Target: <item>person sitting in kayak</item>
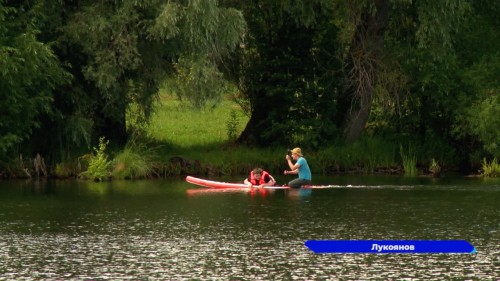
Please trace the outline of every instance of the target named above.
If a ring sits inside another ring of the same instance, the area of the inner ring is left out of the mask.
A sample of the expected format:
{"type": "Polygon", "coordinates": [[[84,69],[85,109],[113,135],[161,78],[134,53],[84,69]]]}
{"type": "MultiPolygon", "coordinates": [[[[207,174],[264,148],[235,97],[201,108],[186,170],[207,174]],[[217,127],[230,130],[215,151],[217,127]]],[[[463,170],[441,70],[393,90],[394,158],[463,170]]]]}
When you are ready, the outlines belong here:
{"type": "Polygon", "coordinates": [[[276,184],[276,182],[274,178],[266,171],[260,168],[255,168],[250,172],[250,176],[244,180],[244,183],[250,187],[255,186],[260,188],[266,186],[272,186],[276,184]]]}
{"type": "Polygon", "coordinates": [[[286,170],[284,171],[284,175],[291,174],[298,174],[298,178],[293,180],[288,183],[289,186],[293,188],[299,188],[305,185],[311,185],[311,172],[307,162],[302,153],[300,148],[297,147],[291,150],[291,156],[287,154],[286,159],[290,168],[290,171],[286,170]],[[295,164],[292,163],[292,158],[295,162],[295,164]]]}

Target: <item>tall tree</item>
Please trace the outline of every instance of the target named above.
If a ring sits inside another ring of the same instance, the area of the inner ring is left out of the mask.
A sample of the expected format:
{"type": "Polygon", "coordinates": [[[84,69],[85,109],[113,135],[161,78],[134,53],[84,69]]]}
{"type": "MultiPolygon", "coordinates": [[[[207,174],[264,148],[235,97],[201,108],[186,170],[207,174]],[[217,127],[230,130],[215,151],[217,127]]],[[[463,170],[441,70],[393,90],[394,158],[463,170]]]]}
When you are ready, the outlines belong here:
{"type": "Polygon", "coordinates": [[[478,165],[483,157],[495,157],[500,160],[500,113],[500,80],[497,75],[500,71],[500,53],[497,48],[500,44],[500,20],[497,16],[500,12],[500,2],[493,0],[481,0],[471,2],[471,9],[466,21],[460,22],[459,31],[454,38],[456,52],[459,58],[458,63],[460,70],[460,88],[459,107],[455,110],[452,135],[457,138],[461,147],[467,147],[467,151],[485,151],[482,153],[472,152],[468,162],[478,165]]]}
{"type": "Polygon", "coordinates": [[[37,132],[40,141],[33,140],[31,144],[38,150],[54,150],[60,147],[64,150],[70,150],[80,145],[89,145],[89,141],[104,136],[114,145],[123,144],[127,138],[126,112],[132,105],[139,112],[140,120],[147,121],[152,108],[152,103],[160,86],[167,77],[179,75],[185,81],[191,97],[201,99],[211,90],[206,77],[218,72],[216,62],[233,50],[241,39],[245,24],[241,13],[233,9],[221,8],[216,0],[168,1],[153,0],[143,1],[47,1],[41,0],[36,3],[43,8],[46,17],[39,20],[47,27],[40,36],[54,48],[55,52],[74,77],[73,83],[68,87],[58,88],[54,103],[57,113],[43,117],[43,127],[37,132]]]}
{"type": "Polygon", "coordinates": [[[16,147],[32,135],[32,131],[41,125],[40,116],[52,113],[52,105],[55,89],[60,86],[68,83],[70,76],[64,70],[49,45],[45,44],[38,39],[41,30],[36,19],[41,15],[37,7],[32,7],[27,3],[12,3],[5,1],[0,1],[0,141],[0,159],[5,161],[8,152],[17,152],[16,147]]]}
{"type": "MultiPolygon", "coordinates": [[[[466,1],[459,3],[424,1],[401,1],[379,0],[337,1],[326,3],[322,1],[298,1],[292,2],[284,0],[271,3],[257,1],[240,6],[245,15],[249,28],[241,64],[239,84],[243,93],[248,97],[251,107],[250,121],[240,137],[239,141],[261,144],[277,142],[285,136],[313,136],[313,138],[287,138],[297,144],[297,140],[315,144],[326,141],[337,135],[337,130],[342,129],[345,140],[351,142],[360,137],[369,121],[374,99],[379,106],[382,100],[389,98],[385,105],[392,107],[390,111],[401,114],[401,110],[393,108],[402,104],[404,100],[399,100],[399,92],[412,92],[407,83],[409,72],[405,68],[408,57],[403,55],[407,50],[427,55],[444,67],[449,67],[453,64],[439,58],[451,48],[451,39],[468,5],[466,1]],[[342,59],[343,79],[333,74],[341,71],[337,59],[342,59]],[[320,54],[332,54],[326,61],[327,55],[318,60],[320,54]],[[340,45],[346,52],[338,52],[340,45]],[[329,117],[325,116],[324,112],[330,112],[329,117]],[[261,131],[267,125],[267,131],[261,131]]],[[[424,119],[433,115],[427,115],[426,107],[421,107],[424,119]]]]}
{"type": "Polygon", "coordinates": [[[250,119],[238,140],[242,143],[261,145],[279,144],[317,146],[323,143],[325,139],[333,137],[336,132],[331,113],[335,103],[335,76],[331,70],[340,67],[335,57],[336,47],[335,41],[337,29],[328,15],[331,11],[319,1],[302,1],[292,3],[288,1],[256,1],[249,3],[245,2],[241,7],[248,25],[248,33],[245,43],[245,47],[241,49],[239,64],[240,68],[236,71],[240,90],[250,102],[250,119]]]}
{"type": "MultiPolygon", "coordinates": [[[[415,79],[408,85],[394,85],[400,83],[404,83],[409,80],[403,77],[415,77],[405,67],[417,67],[421,69],[430,66],[426,74],[434,75],[436,82],[444,77],[438,78],[444,69],[434,66],[441,66],[445,68],[453,67],[453,59],[452,36],[457,32],[458,24],[463,19],[468,7],[468,1],[412,1],[362,0],[350,2],[343,9],[348,17],[344,19],[345,25],[343,30],[354,30],[345,61],[345,69],[347,81],[347,86],[339,103],[340,109],[347,110],[344,120],[345,136],[348,143],[360,137],[368,121],[374,97],[380,100],[379,94],[388,93],[393,97],[398,97],[398,93],[390,93],[396,89],[405,89],[415,94],[424,87],[421,83],[428,83],[429,81],[415,79]],[[422,57],[408,60],[413,55],[422,57]],[[416,89],[406,88],[414,84],[416,89]]],[[[420,107],[423,125],[432,115],[428,114],[435,104],[422,95],[418,99],[427,105],[420,107]]],[[[443,122],[436,122],[437,126],[442,128],[443,122]]],[[[452,88],[441,88],[448,93],[452,88]]],[[[393,105],[402,103],[392,101],[393,105]]],[[[425,131],[425,126],[419,129],[425,131]]],[[[430,99],[435,100],[436,96],[430,99]]]]}
{"type": "Polygon", "coordinates": [[[364,129],[370,114],[374,94],[383,54],[384,38],[388,20],[389,0],[376,0],[365,3],[349,2],[350,8],[354,16],[355,30],[349,45],[349,50],[345,59],[346,82],[346,86],[342,94],[339,98],[339,111],[341,114],[345,138],[348,143],[359,138],[364,129]]]}

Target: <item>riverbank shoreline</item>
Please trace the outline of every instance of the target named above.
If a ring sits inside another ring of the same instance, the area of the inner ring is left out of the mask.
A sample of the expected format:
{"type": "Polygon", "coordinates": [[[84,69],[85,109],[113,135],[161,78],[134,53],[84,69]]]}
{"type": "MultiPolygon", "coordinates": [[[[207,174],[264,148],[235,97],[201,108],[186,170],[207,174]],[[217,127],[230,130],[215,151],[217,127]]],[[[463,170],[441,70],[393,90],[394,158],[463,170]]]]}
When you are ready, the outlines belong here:
{"type": "MultiPolygon", "coordinates": [[[[286,162],[281,163],[275,162],[270,164],[260,163],[253,161],[238,164],[234,163],[225,163],[221,164],[204,161],[197,159],[193,160],[179,156],[173,156],[168,161],[155,163],[153,171],[147,176],[130,177],[120,178],[127,180],[150,179],[164,179],[184,177],[189,175],[208,178],[215,178],[237,176],[245,176],[255,167],[263,167],[274,175],[280,175],[287,167],[286,162]]],[[[7,169],[0,171],[0,180],[38,180],[42,179],[51,180],[65,180],[69,179],[92,180],[92,179],[81,175],[85,168],[82,164],[77,162],[76,164],[68,163],[64,166],[58,165],[51,167],[43,166],[43,168],[35,166],[37,164],[26,165],[12,169],[7,169]]],[[[348,169],[341,168],[333,165],[326,165],[317,169],[313,169],[313,174],[324,176],[349,175],[393,176],[405,176],[404,167],[396,165],[380,167],[376,167],[369,169],[362,167],[352,167],[348,169]]],[[[435,175],[424,167],[420,167],[415,177],[428,177],[433,178],[444,177],[448,174],[455,176],[475,178],[483,177],[481,174],[461,173],[455,168],[444,169],[439,175],[435,175]]],[[[100,180],[107,181],[117,179],[110,170],[109,175],[100,180]]],[[[312,168],[317,165],[311,164],[312,168]]],[[[316,163],[313,158],[312,163],[316,163]]]]}

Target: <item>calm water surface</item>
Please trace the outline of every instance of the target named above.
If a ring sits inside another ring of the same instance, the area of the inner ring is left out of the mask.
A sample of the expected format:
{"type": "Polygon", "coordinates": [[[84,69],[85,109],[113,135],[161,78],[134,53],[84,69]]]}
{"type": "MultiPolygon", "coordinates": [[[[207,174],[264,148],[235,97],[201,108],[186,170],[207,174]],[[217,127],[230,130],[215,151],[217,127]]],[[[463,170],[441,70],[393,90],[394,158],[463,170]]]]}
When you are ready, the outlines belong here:
{"type": "Polygon", "coordinates": [[[0,280],[338,280],[444,280],[500,280],[500,180],[448,178],[438,180],[385,177],[332,177],[318,179],[317,183],[336,183],[336,188],[316,190],[279,190],[272,192],[200,192],[189,194],[185,190],[198,188],[181,180],[133,181],[102,183],[71,181],[39,182],[0,182],[0,280]],[[303,244],[308,239],[395,239],[466,239],[476,247],[477,254],[313,254],[303,244]]]}

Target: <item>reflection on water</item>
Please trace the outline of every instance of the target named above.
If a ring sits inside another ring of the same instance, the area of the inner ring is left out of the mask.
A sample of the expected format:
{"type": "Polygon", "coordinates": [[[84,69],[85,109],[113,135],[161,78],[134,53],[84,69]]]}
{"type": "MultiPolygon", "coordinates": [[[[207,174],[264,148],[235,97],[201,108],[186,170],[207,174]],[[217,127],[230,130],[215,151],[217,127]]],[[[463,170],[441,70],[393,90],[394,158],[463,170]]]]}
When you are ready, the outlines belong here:
{"type": "Polygon", "coordinates": [[[352,186],[365,186],[352,188],[343,183],[339,187],[322,190],[287,190],[243,192],[239,191],[186,193],[186,189],[194,187],[183,182],[151,181],[100,183],[62,182],[46,184],[0,183],[0,280],[62,279],[87,280],[135,280],[139,279],[160,280],[336,280],[396,279],[401,280],[453,279],[462,280],[497,280],[500,275],[500,184],[496,182],[485,184],[481,182],[419,183],[412,187],[411,183],[365,183],[358,179],[352,186]],[[380,254],[315,255],[304,246],[304,242],[311,239],[466,239],[476,247],[477,255],[380,254]]]}

